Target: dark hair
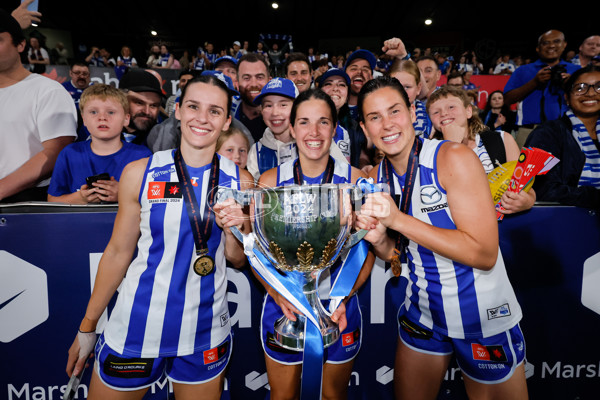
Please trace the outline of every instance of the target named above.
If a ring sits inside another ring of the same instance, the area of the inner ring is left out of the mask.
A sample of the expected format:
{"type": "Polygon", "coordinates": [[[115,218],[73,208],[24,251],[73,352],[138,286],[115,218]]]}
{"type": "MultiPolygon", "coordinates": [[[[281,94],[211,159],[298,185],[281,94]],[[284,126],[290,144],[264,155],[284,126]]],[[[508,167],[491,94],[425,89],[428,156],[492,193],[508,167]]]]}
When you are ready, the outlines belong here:
{"type": "Polygon", "coordinates": [[[336,126],[338,121],[337,117],[337,113],[335,105],[328,94],[319,89],[312,88],[299,94],[294,101],[292,107],[290,114],[290,125],[294,127],[296,115],[298,107],[304,102],[310,100],[321,100],[325,102],[328,106],[330,110],[331,118],[333,125],[336,126]]]}
{"type": "MultiPolygon", "coordinates": [[[[504,99],[504,92],[501,90],[495,90],[489,94],[487,99],[488,99],[483,111],[482,109],[482,111],[484,114],[489,111],[491,110],[491,102],[490,100],[493,95],[497,93],[503,94],[502,95],[504,99]]],[[[507,103],[503,103],[502,110],[501,112],[505,112],[503,111],[507,108],[510,108],[505,104],[507,103]]]]}
{"type": "Polygon", "coordinates": [[[182,90],[180,98],[180,104],[182,104],[184,100],[188,90],[194,83],[204,83],[210,85],[215,86],[219,88],[226,94],[227,100],[227,117],[231,116],[230,115],[232,103],[232,97],[228,88],[224,82],[212,75],[202,75],[191,79],[188,83],[182,90]]]}
{"type": "Polygon", "coordinates": [[[85,67],[89,69],[89,65],[85,62],[81,60],[79,60],[72,62],[70,65],[70,70],[74,70],[72,69],[76,66],[85,67]]]}
{"type": "Polygon", "coordinates": [[[436,59],[433,56],[429,55],[424,55],[420,57],[416,60],[417,65],[420,61],[427,60],[432,60],[438,70],[439,68],[439,66],[436,59]]]}
{"type": "Polygon", "coordinates": [[[596,72],[600,72],[600,67],[593,64],[590,64],[585,67],[578,69],[574,72],[571,75],[566,81],[564,85],[564,89],[565,93],[569,94],[573,86],[580,76],[587,73],[596,72]]]}
{"type": "Polygon", "coordinates": [[[388,76],[380,76],[369,81],[363,86],[358,95],[357,104],[357,108],[359,115],[359,120],[364,122],[363,108],[363,104],[366,97],[373,92],[380,89],[388,87],[396,90],[401,96],[404,101],[406,106],[410,109],[411,105],[408,96],[403,86],[398,79],[388,76]]]}
{"type": "Polygon", "coordinates": [[[11,35],[12,41],[15,47],[23,42],[26,38],[23,31],[18,22],[11,14],[4,10],[0,8],[0,33],[7,32],[11,35]]]}
{"type": "Polygon", "coordinates": [[[262,62],[264,65],[268,73],[269,69],[269,66],[266,61],[265,58],[262,54],[249,52],[240,57],[240,58],[237,63],[236,67],[236,71],[239,71],[239,66],[240,66],[242,62],[247,62],[251,63],[262,62]]]}
{"type": "Polygon", "coordinates": [[[179,80],[183,75],[192,75],[193,78],[200,76],[198,70],[192,69],[182,69],[178,76],[179,80]]]}
{"type": "Polygon", "coordinates": [[[303,53],[299,52],[291,52],[286,59],[284,66],[284,71],[286,76],[288,73],[288,69],[291,63],[294,62],[303,62],[307,64],[309,68],[309,71],[312,72],[312,67],[309,61],[307,56],[303,53]]]}

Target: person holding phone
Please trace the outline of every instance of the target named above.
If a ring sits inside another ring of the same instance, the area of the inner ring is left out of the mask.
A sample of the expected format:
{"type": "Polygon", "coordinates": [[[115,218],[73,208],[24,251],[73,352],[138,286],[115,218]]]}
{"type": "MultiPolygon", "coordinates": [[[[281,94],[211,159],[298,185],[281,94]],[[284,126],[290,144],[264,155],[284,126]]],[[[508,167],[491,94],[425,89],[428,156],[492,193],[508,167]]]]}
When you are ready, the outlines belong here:
{"type": "Polygon", "coordinates": [[[110,85],[94,84],[83,91],[80,101],[80,108],[83,121],[90,134],[91,140],[76,142],[66,147],[58,156],[48,191],[48,201],[75,204],[101,203],[113,203],[117,201],[120,177],[124,167],[130,162],[153,154],[147,147],[126,142],[121,137],[122,129],[129,124],[129,103],[126,94],[110,85]]]}
{"type": "Polygon", "coordinates": [[[21,4],[17,8],[13,10],[11,14],[13,18],[17,21],[22,29],[26,29],[27,28],[34,23],[40,23],[42,15],[38,10],[38,0],[22,0],[21,4]]]}
{"type": "Polygon", "coordinates": [[[181,143],[178,148],[161,151],[127,165],[122,174],[119,205],[112,236],[100,260],[93,290],[77,335],[70,349],[66,369],[68,375],[79,375],[93,349],[96,360],[87,399],[141,399],[151,386],[167,375],[177,399],[220,399],[223,388],[225,371],[231,355],[232,339],[227,296],[227,264],[239,268],[248,262],[242,247],[229,228],[235,226],[247,233],[251,229],[248,218],[232,198],[216,204],[217,187],[245,190],[255,186],[252,177],[229,160],[216,154],[215,147],[219,134],[230,126],[231,95],[225,84],[213,75],[195,77],[183,90],[174,115],[181,121],[181,143]],[[120,285],[118,297],[102,334],[96,343],[97,322],[120,285]]]}

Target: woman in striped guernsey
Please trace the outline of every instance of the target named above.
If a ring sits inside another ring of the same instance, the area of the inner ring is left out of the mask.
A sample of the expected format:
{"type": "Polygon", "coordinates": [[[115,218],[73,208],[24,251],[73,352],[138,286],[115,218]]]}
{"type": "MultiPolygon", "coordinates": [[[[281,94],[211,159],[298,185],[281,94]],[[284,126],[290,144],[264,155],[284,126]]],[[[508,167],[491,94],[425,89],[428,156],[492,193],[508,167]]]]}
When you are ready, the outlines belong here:
{"type": "Polygon", "coordinates": [[[226,292],[226,260],[237,268],[246,264],[246,258],[240,244],[230,231],[231,226],[240,226],[244,231],[250,226],[240,207],[230,201],[214,204],[214,194],[218,186],[246,189],[253,186],[253,177],[226,158],[216,155],[215,146],[220,133],[229,127],[231,98],[226,85],[213,76],[201,76],[186,84],[174,114],[181,122],[182,138],[180,148],[157,152],[150,157],[128,164],[122,174],[119,207],[112,236],[101,259],[93,291],[77,336],[69,352],[67,374],[78,374],[95,344],[97,322],[119,285],[121,285],[117,300],[103,333],[95,345],[95,372],[92,376],[88,399],[141,398],[152,384],[166,374],[178,399],[219,399],[223,388],[224,373],[231,351],[231,333],[226,292]]]}
{"type": "Polygon", "coordinates": [[[468,147],[453,142],[415,138],[414,125],[415,113],[400,82],[396,78],[384,77],[374,79],[363,87],[358,99],[362,127],[376,147],[384,151],[385,159],[370,172],[373,178],[390,185],[390,193],[376,193],[368,196],[357,222],[357,227],[371,230],[365,238],[372,243],[377,257],[395,262],[398,257],[406,262],[403,277],[408,280],[404,302],[399,311],[399,334],[394,372],[396,398],[402,399],[436,399],[453,353],[460,367],[469,398],[482,399],[524,399],[528,397],[523,363],[525,352],[524,340],[518,324],[522,314],[506,272],[499,249],[497,221],[487,180],[480,161],[468,147]]]}
{"type": "MultiPolygon", "coordinates": [[[[329,95],[319,89],[310,89],[299,95],[293,104],[290,115],[291,134],[296,141],[299,156],[265,172],[260,176],[259,185],[271,187],[303,184],[354,183],[360,178],[365,176],[363,172],[353,167],[342,159],[334,158],[330,153],[330,147],[334,136],[337,123],[337,114],[335,105],[329,95]]],[[[340,339],[325,350],[325,364],[323,368],[322,396],[326,399],[341,399],[347,397],[347,390],[354,360],[360,349],[362,326],[362,320],[356,292],[367,279],[373,266],[374,258],[369,252],[351,292],[332,315],[332,319],[340,324],[340,339]]],[[[274,322],[284,314],[291,320],[296,320],[296,314],[301,314],[295,307],[267,284],[263,282],[267,292],[263,307],[261,337],[263,345],[272,399],[286,399],[299,398],[303,353],[284,349],[273,340],[274,322]]],[[[339,259],[330,269],[321,275],[319,289],[326,309],[328,305],[329,282],[334,282],[339,273],[341,263],[339,259]],[[328,273],[331,279],[324,278],[328,273]]]]}

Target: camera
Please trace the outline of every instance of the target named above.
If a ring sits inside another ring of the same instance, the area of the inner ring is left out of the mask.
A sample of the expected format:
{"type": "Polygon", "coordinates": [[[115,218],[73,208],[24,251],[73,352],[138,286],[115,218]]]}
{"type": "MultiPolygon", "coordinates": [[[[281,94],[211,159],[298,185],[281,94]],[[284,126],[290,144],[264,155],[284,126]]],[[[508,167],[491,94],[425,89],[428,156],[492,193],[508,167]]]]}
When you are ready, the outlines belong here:
{"type": "Polygon", "coordinates": [[[89,189],[93,188],[92,183],[93,183],[99,180],[110,180],[110,175],[107,173],[102,173],[96,175],[90,176],[86,178],[86,183],[89,189]]]}
{"type": "Polygon", "coordinates": [[[562,73],[566,73],[567,71],[566,67],[564,65],[558,64],[552,67],[551,68],[551,72],[550,85],[551,85],[558,88],[562,88],[563,84],[563,80],[562,73]]]}

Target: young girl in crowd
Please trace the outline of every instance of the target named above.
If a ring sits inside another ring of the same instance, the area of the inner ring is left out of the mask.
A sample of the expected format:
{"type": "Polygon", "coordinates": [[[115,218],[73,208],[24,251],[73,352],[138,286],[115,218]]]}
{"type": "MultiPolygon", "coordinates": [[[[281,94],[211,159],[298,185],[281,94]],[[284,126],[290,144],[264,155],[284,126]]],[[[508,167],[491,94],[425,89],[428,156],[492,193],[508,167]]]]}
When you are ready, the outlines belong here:
{"type": "MultiPolygon", "coordinates": [[[[300,94],[294,102],[290,115],[291,127],[291,135],[295,138],[299,156],[263,173],[259,180],[259,186],[269,187],[306,184],[345,183],[354,183],[365,174],[344,161],[334,158],[330,153],[330,148],[335,132],[337,121],[336,108],[329,95],[319,90],[311,89],[300,94]]],[[[341,306],[333,313],[332,320],[337,321],[340,317],[340,339],[325,350],[325,364],[323,368],[323,399],[341,399],[347,397],[347,390],[354,360],[360,348],[362,320],[356,292],[369,276],[374,260],[373,254],[369,253],[350,295],[346,297],[341,306]],[[342,335],[351,335],[352,341],[343,341],[342,335]]],[[[284,315],[292,321],[296,320],[297,309],[268,285],[264,283],[267,292],[263,308],[261,337],[263,344],[271,394],[271,399],[284,399],[299,398],[303,353],[283,349],[273,339],[275,321],[284,315]]],[[[341,263],[339,259],[330,270],[332,283],[339,273],[341,263]]]]}
{"type": "Polygon", "coordinates": [[[389,69],[387,74],[399,80],[409,97],[409,101],[414,104],[417,118],[413,125],[414,125],[416,135],[425,138],[429,138],[432,130],[432,125],[426,110],[425,104],[420,100],[416,99],[421,92],[423,84],[421,78],[421,73],[416,63],[411,60],[396,60],[389,69]]]}
{"type": "Polygon", "coordinates": [[[224,374],[231,352],[231,334],[227,298],[226,260],[236,267],[245,266],[246,260],[241,245],[228,228],[235,225],[245,230],[250,227],[240,208],[231,200],[215,205],[213,199],[217,186],[247,189],[254,185],[251,176],[226,158],[215,154],[216,142],[221,132],[229,127],[231,99],[227,87],[213,76],[201,76],[189,82],[183,90],[174,115],[181,121],[181,143],[178,148],[155,153],[150,157],[130,163],[122,173],[119,206],[112,236],[100,261],[93,291],[77,335],[70,349],[66,370],[69,375],[80,372],[94,346],[96,360],[88,395],[89,399],[127,399],[142,398],[152,384],[166,374],[178,399],[219,399],[223,390],[224,374]],[[96,344],[96,324],[120,284],[121,289],[104,331],[96,344]]]}
{"type": "Polygon", "coordinates": [[[399,311],[399,334],[394,371],[394,384],[396,399],[436,399],[453,353],[461,370],[469,398],[498,398],[527,399],[527,388],[524,371],[525,343],[519,324],[522,314],[506,272],[499,249],[497,221],[487,180],[480,162],[473,152],[466,147],[452,142],[416,138],[413,125],[416,116],[406,93],[399,81],[389,77],[379,77],[365,84],[358,98],[361,125],[376,147],[385,151],[386,158],[370,172],[372,178],[390,185],[391,193],[375,193],[368,196],[357,219],[357,227],[370,230],[365,238],[372,243],[376,256],[393,263],[405,257],[408,267],[405,300],[399,311]],[[403,201],[398,205],[395,200],[401,195],[403,201]]]}
{"type": "MultiPolygon", "coordinates": [[[[449,86],[444,86],[432,93],[427,102],[427,109],[435,130],[433,138],[442,139],[464,144],[475,152],[479,158],[487,174],[496,167],[509,161],[517,160],[520,154],[520,150],[512,135],[506,132],[491,131],[483,124],[474,108],[466,91],[462,89],[449,86]]],[[[536,198],[535,192],[531,188],[528,192],[524,191],[519,192],[505,191],[501,199],[501,203],[504,208],[501,212],[505,214],[511,214],[530,209],[534,205],[536,198]]]]}
{"type": "Polygon", "coordinates": [[[245,169],[246,167],[250,145],[247,136],[240,130],[231,126],[227,131],[222,132],[216,144],[216,152],[232,161],[241,169],[245,169]]]}

